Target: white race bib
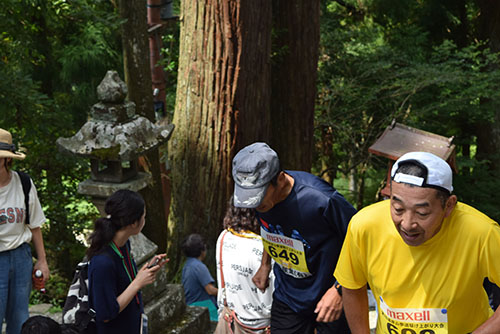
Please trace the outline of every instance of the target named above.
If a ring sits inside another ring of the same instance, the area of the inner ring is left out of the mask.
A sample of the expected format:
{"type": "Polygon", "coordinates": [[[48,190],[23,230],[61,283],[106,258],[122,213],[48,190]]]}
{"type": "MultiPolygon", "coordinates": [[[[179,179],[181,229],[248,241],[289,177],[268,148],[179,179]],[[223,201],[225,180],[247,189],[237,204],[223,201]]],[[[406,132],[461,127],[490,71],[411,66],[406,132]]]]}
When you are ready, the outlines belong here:
{"type": "Polygon", "coordinates": [[[382,333],[393,334],[448,334],[448,329],[447,310],[444,308],[391,308],[385,303],[382,297],[380,297],[380,311],[379,324],[381,324],[381,328],[376,330],[382,330],[382,333]]]}

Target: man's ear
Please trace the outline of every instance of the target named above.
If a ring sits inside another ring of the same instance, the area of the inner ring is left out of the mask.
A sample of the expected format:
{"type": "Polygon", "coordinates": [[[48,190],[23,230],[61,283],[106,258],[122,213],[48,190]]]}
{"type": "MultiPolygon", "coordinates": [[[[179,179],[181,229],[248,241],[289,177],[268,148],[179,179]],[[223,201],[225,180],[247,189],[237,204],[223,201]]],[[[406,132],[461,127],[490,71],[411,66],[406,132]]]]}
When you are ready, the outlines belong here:
{"type": "Polygon", "coordinates": [[[451,214],[457,203],[457,196],[455,195],[451,195],[446,202],[445,207],[445,218],[449,216],[451,214]]]}

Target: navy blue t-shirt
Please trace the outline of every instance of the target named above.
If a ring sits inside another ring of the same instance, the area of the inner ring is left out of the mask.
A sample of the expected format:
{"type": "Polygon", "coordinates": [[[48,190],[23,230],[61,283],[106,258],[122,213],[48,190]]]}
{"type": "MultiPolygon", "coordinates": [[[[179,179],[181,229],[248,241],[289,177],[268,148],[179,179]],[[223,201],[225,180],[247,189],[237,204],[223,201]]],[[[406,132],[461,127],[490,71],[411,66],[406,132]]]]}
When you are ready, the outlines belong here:
{"type": "Polygon", "coordinates": [[[349,221],[356,211],[346,199],[324,180],[309,173],[297,171],[286,171],[294,180],[293,188],[285,200],[277,204],[270,210],[264,213],[257,212],[262,227],[269,232],[282,235],[302,241],[304,248],[307,265],[311,276],[303,278],[296,278],[286,274],[279,265],[274,264],[275,282],[274,298],[286,304],[295,312],[299,313],[303,312],[312,313],[323,295],[335,282],[333,275],[345,236],[349,221]]]}
{"type": "Polygon", "coordinates": [[[182,282],[185,293],[186,304],[190,305],[191,304],[198,301],[211,300],[216,306],[216,301],[215,296],[211,296],[205,291],[205,286],[210,283],[214,283],[214,280],[205,264],[197,258],[192,257],[188,257],[182,271],[182,282]]]}
{"type": "MultiPolygon", "coordinates": [[[[96,312],[97,333],[102,334],[125,333],[136,334],[140,333],[141,315],[143,312],[143,307],[141,293],[139,292],[137,296],[139,303],[135,297],[122,312],[119,312],[119,305],[116,298],[126,289],[131,282],[123,265],[121,258],[112,250],[110,246],[107,246],[103,253],[93,256],[89,265],[89,296],[92,306],[96,312]],[[104,322],[104,320],[109,320],[109,322],[104,322]]],[[[126,246],[120,248],[122,254],[126,254],[126,246]]],[[[136,262],[132,260],[132,263],[137,272],[136,262]]],[[[126,245],[130,246],[128,240],[126,245]]]]}

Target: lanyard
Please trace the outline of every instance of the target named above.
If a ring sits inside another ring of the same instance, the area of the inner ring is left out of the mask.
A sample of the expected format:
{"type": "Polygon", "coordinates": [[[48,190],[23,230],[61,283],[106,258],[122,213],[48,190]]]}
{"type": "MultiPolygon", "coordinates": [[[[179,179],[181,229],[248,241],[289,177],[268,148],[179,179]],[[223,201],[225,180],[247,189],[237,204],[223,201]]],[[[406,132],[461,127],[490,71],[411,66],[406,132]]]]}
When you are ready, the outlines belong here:
{"type": "MultiPolygon", "coordinates": [[[[132,263],[132,262],[130,254],[128,247],[125,247],[128,263],[125,261],[125,257],[122,252],[120,248],[113,242],[115,241],[111,241],[109,245],[117,255],[121,258],[122,262],[122,264],[129,278],[129,279],[131,283],[136,276],[137,273],[132,263]]],[[[138,294],[135,295],[135,296],[137,304],[140,305],[139,301],[138,294]]]]}
{"type": "Polygon", "coordinates": [[[256,239],[261,239],[261,236],[251,231],[247,230],[242,230],[243,233],[247,233],[245,234],[239,233],[235,231],[235,230],[231,228],[227,228],[228,231],[232,233],[232,234],[243,238],[256,239]]]}

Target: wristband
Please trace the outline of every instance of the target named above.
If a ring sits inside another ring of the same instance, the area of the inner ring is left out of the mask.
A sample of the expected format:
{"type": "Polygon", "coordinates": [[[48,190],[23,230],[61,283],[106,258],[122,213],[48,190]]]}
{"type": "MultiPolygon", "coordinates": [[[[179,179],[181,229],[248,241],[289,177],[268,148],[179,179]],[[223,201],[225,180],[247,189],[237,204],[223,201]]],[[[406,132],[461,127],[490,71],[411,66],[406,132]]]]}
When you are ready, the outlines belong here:
{"type": "Polygon", "coordinates": [[[342,296],[342,287],[338,281],[335,281],[334,286],[336,289],[339,295],[342,296]]]}

